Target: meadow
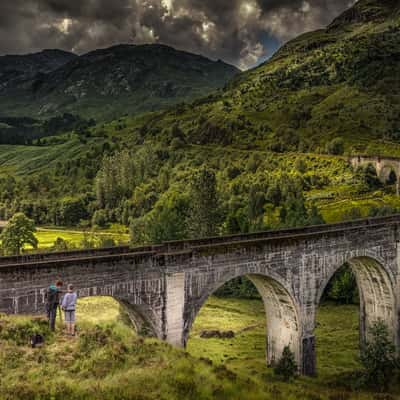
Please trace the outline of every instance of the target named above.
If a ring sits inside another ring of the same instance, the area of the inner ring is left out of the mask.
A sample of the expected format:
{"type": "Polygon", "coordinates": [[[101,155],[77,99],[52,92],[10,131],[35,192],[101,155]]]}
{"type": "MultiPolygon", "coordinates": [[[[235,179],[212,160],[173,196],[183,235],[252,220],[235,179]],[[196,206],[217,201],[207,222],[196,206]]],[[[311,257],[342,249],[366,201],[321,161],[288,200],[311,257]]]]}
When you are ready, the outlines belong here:
{"type": "Polygon", "coordinates": [[[129,241],[129,234],[123,232],[107,231],[86,231],[74,229],[46,228],[42,227],[37,229],[35,235],[38,240],[38,247],[43,250],[52,248],[56,240],[60,238],[67,242],[69,248],[77,248],[82,247],[82,243],[86,240],[96,242],[102,238],[111,239],[117,244],[128,243],[129,241]]]}
{"type": "Polygon", "coordinates": [[[314,378],[301,377],[290,383],[281,382],[265,364],[265,320],[263,306],[260,300],[254,300],[210,298],[196,319],[186,351],[174,348],[153,338],[143,338],[136,335],[122,307],[114,299],[105,297],[79,300],[77,316],[79,332],[78,337],[72,338],[63,335],[60,323],[54,336],[49,333],[43,320],[37,317],[21,316],[9,317],[0,315],[0,399],[135,399],[142,400],[201,399],[298,400],[395,400],[400,399],[399,388],[392,388],[391,393],[376,393],[358,388],[356,382],[356,373],[360,368],[358,357],[358,312],[356,306],[322,305],[319,310],[317,334],[318,344],[318,376],[314,378]],[[231,339],[204,339],[199,336],[201,331],[210,329],[233,330],[236,336],[231,339]],[[36,330],[46,334],[46,345],[41,349],[32,349],[27,346],[27,336],[36,330]]]}

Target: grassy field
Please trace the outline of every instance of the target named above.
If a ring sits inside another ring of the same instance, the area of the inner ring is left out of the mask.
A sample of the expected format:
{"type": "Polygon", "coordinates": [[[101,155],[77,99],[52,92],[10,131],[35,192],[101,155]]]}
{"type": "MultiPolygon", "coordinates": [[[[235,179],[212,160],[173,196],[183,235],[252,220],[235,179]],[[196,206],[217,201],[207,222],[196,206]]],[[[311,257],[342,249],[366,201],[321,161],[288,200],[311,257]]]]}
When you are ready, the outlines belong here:
{"type": "Polygon", "coordinates": [[[79,331],[78,338],[69,338],[60,333],[61,325],[55,336],[49,335],[45,348],[33,350],[27,347],[24,342],[28,333],[37,330],[46,331],[42,322],[31,317],[0,317],[0,399],[134,399],[141,400],[200,399],[299,400],[400,400],[398,388],[393,388],[392,393],[374,393],[356,389],[351,377],[353,372],[360,368],[358,360],[358,312],[355,306],[321,306],[318,315],[317,343],[318,357],[318,378],[300,378],[291,383],[282,383],[265,364],[265,317],[262,303],[257,300],[244,300],[211,298],[203,308],[195,322],[186,352],[171,347],[154,339],[142,339],[134,333],[123,310],[117,302],[110,298],[93,298],[79,300],[77,316],[79,331]],[[234,339],[201,339],[198,334],[205,329],[233,330],[236,334],[234,339]]]}
{"type": "Polygon", "coordinates": [[[98,241],[102,238],[112,238],[116,244],[129,242],[129,234],[118,232],[101,231],[97,232],[88,232],[76,230],[69,230],[49,228],[37,228],[36,236],[39,242],[39,249],[47,249],[52,247],[57,238],[61,238],[68,242],[69,247],[73,248],[76,247],[80,247],[85,238],[88,240],[98,241]]]}

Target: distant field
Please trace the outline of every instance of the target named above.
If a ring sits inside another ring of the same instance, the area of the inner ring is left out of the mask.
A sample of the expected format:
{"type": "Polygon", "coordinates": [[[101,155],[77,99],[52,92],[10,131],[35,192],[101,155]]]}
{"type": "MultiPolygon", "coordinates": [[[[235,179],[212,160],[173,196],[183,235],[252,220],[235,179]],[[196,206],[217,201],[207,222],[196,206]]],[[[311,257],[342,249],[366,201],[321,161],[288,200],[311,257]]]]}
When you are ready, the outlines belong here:
{"type": "Polygon", "coordinates": [[[61,238],[66,241],[73,247],[80,247],[81,243],[86,237],[91,240],[95,240],[101,238],[111,238],[117,243],[129,243],[129,234],[106,232],[96,232],[94,233],[81,231],[56,229],[38,228],[36,235],[38,239],[39,243],[39,248],[43,249],[52,247],[57,238],[61,238]]]}
{"type": "Polygon", "coordinates": [[[37,172],[43,171],[47,171],[52,168],[56,168],[57,162],[61,162],[64,160],[70,160],[78,158],[82,152],[87,151],[87,146],[76,140],[72,140],[62,144],[47,146],[32,146],[10,145],[0,145],[0,174],[30,175],[37,172]]]}

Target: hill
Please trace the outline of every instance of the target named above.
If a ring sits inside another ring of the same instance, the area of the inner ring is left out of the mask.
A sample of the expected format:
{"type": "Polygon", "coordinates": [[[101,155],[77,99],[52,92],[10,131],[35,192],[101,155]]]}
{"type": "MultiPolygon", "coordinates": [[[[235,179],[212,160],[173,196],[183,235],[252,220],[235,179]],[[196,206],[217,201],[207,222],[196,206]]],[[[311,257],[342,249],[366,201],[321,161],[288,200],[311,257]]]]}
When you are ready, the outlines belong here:
{"type": "MultiPolygon", "coordinates": [[[[203,96],[216,89],[224,86],[228,80],[239,72],[236,68],[220,61],[212,61],[204,57],[176,50],[170,47],[161,45],[121,45],[94,51],[79,57],[70,55],[61,62],[46,64],[39,69],[36,62],[46,56],[48,52],[20,57],[8,57],[0,58],[0,77],[3,76],[3,86],[0,80],[0,104],[3,116],[30,116],[44,118],[65,113],[79,114],[82,118],[94,117],[101,120],[114,118],[122,115],[155,110],[181,102],[203,96]]],[[[56,51],[50,55],[61,55],[56,51]]]]}
{"type": "Polygon", "coordinates": [[[399,2],[390,0],[382,1],[361,0],[352,8],[340,16],[327,28],[302,35],[283,46],[269,61],[254,69],[239,75],[230,82],[223,92],[182,109],[177,118],[172,112],[154,120],[151,126],[152,131],[159,132],[169,124],[178,125],[187,143],[229,144],[282,151],[294,150],[307,151],[323,151],[326,143],[336,137],[341,137],[346,143],[346,150],[367,151],[365,141],[384,140],[397,142],[400,138],[400,44],[400,23],[399,2]]]}
{"type": "Polygon", "coordinates": [[[77,56],[72,53],[59,50],[43,50],[42,52],[23,55],[10,55],[0,56],[0,93],[5,93],[11,89],[24,86],[24,83],[36,78],[41,74],[45,74],[53,71],[77,57],[77,56]]]}
{"type": "MultiPolygon", "coordinates": [[[[364,152],[374,154],[400,156],[400,63],[400,19],[398,2],[362,0],[325,29],[303,35],[283,46],[272,59],[255,69],[238,75],[223,88],[188,104],[180,104],[168,110],[120,118],[110,122],[71,128],[71,132],[33,142],[34,146],[0,146],[0,218],[5,219],[17,210],[23,211],[40,224],[63,225],[106,225],[112,223],[131,225],[134,243],[141,243],[183,238],[200,233],[191,231],[189,214],[193,208],[193,180],[204,171],[219,198],[212,233],[235,233],[287,226],[295,226],[399,212],[400,204],[393,185],[382,185],[371,169],[353,170],[346,160],[345,154],[364,152]]],[[[100,58],[94,65],[101,67],[103,54],[118,54],[118,48],[91,53],[89,60],[100,58]]],[[[51,73],[57,83],[72,63],[82,64],[80,57],[51,73]]],[[[162,46],[150,46],[151,51],[176,52],[162,46]]],[[[82,88],[94,81],[87,77],[88,82],[82,81],[82,88]]],[[[89,70],[94,66],[87,60],[89,70]]]]}

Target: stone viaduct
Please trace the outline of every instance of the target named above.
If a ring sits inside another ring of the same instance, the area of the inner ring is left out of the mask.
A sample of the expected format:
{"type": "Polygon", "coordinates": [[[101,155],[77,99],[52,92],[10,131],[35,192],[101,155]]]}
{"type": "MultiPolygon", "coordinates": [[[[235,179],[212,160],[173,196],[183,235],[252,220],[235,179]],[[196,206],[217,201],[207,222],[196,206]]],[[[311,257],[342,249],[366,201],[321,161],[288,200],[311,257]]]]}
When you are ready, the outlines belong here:
{"type": "Polygon", "coordinates": [[[400,193],[400,158],[388,157],[371,156],[359,155],[349,157],[349,161],[354,168],[358,168],[360,166],[365,166],[370,164],[376,169],[377,175],[381,182],[385,184],[392,179],[395,180],[396,186],[396,191],[398,196],[400,193]]]}
{"type": "Polygon", "coordinates": [[[219,287],[235,277],[246,276],[255,284],[264,301],[267,324],[267,362],[271,363],[280,358],[285,345],[291,346],[303,374],[314,375],[316,371],[316,311],[325,288],[336,271],[345,263],[349,263],[356,276],[360,292],[360,342],[364,342],[368,334],[368,328],[375,321],[382,319],[386,322],[395,343],[399,349],[400,340],[400,215],[382,218],[361,220],[338,224],[178,242],[169,242],[159,245],[137,248],[124,247],[0,258],[0,313],[39,313],[44,311],[45,290],[49,283],[59,278],[76,286],[79,296],[112,296],[127,305],[138,327],[145,323],[157,337],[177,346],[185,346],[196,315],[209,296],[219,287]]]}

